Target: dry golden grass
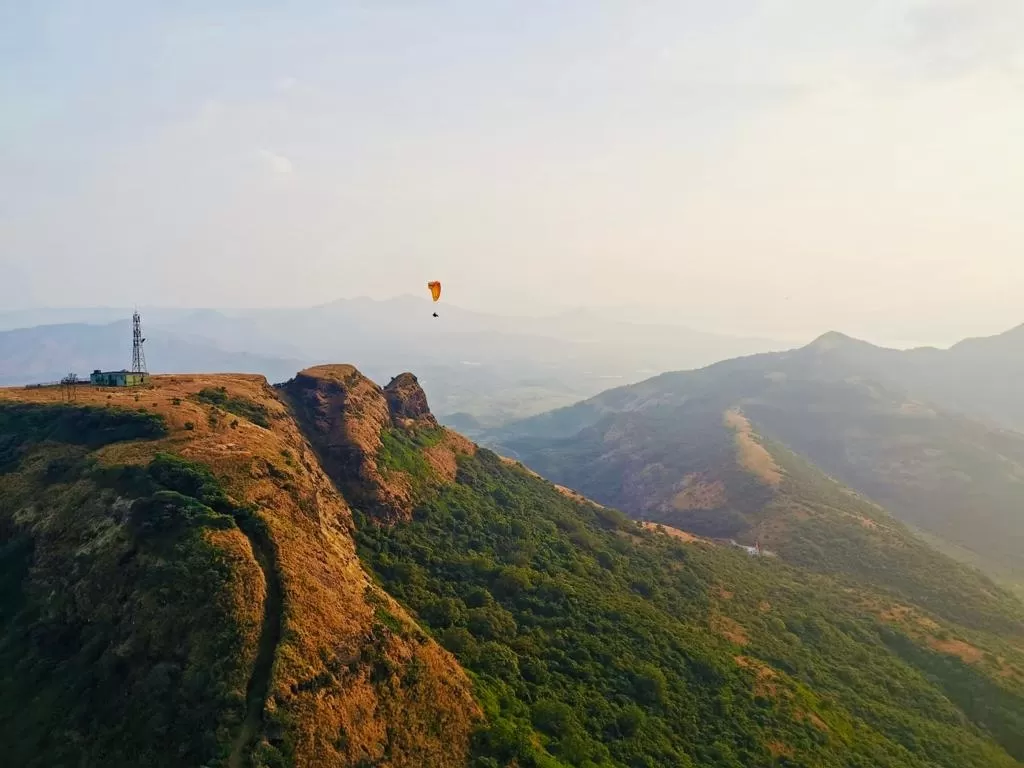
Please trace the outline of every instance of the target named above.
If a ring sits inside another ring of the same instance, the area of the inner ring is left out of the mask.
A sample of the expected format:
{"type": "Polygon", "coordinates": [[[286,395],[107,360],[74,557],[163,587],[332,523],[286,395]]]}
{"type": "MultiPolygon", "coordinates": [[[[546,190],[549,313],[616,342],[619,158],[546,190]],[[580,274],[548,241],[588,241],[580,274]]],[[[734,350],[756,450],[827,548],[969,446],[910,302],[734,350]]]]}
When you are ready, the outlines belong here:
{"type": "Polygon", "coordinates": [[[709,621],[710,628],[717,634],[731,642],[737,645],[744,646],[749,643],[749,639],[744,629],[738,622],[731,618],[720,614],[715,613],[710,616],[709,621]]]}
{"type": "Polygon", "coordinates": [[[554,486],[556,491],[562,495],[579,503],[589,504],[598,507],[604,508],[602,505],[584,496],[578,492],[565,486],[555,484],[554,486]]]}
{"type": "Polygon", "coordinates": [[[670,503],[671,508],[678,511],[699,510],[708,510],[720,508],[727,503],[726,485],[720,480],[708,482],[701,480],[698,474],[690,474],[683,478],[682,487],[673,497],[670,503]]]}
{"type": "Polygon", "coordinates": [[[983,658],[984,654],[980,649],[964,641],[955,639],[942,639],[934,637],[930,637],[927,641],[928,645],[933,649],[942,653],[958,657],[964,662],[968,664],[974,664],[978,662],[983,658]]]}
{"type": "Polygon", "coordinates": [[[1008,661],[1003,656],[996,657],[997,673],[999,677],[1024,685],[1024,668],[1008,661]]]}
{"type": "Polygon", "coordinates": [[[774,758],[778,758],[782,757],[791,758],[795,756],[795,750],[791,747],[780,741],[769,741],[765,745],[769,752],[774,758]]]}
{"type": "MultiPolygon", "coordinates": [[[[452,656],[420,632],[401,608],[386,595],[378,598],[409,630],[401,635],[382,626],[366,596],[370,582],[355,553],[350,510],[320,466],[315,455],[282,401],[261,376],[227,374],[184,376],[153,376],[149,386],[132,390],[80,387],[76,404],[152,410],[165,417],[171,433],[161,440],[110,445],[100,453],[105,462],[146,463],[157,451],[167,451],[209,466],[236,502],[255,505],[269,532],[282,587],[284,607],[282,640],[277,649],[266,710],[270,719],[278,709],[287,713],[289,736],[295,746],[295,766],[352,765],[364,759],[391,766],[453,766],[465,764],[470,732],[481,712],[472,697],[469,681],[452,656]],[[265,407],[271,420],[269,430],[189,398],[204,387],[225,387],[230,396],[246,398],[265,407]],[[376,635],[380,654],[400,671],[415,658],[423,667],[420,682],[410,688],[397,681],[372,681],[373,664],[359,659],[376,635]],[[382,763],[386,749],[392,756],[382,763]]],[[[238,530],[211,533],[211,539],[233,566],[232,599],[252,645],[245,652],[254,659],[266,585],[247,539],[238,530]]],[[[380,444],[370,425],[376,422],[375,403],[357,380],[354,397],[363,399],[365,418],[349,425],[348,438],[370,450],[380,444]]],[[[0,389],[0,401],[61,402],[60,388],[28,390],[0,389]]],[[[331,366],[324,375],[363,379],[351,366],[331,366]]]]}
{"type": "Polygon", "coordinates": [[[867,529],[872,530],[879,530],[879,524],[875,521],[862,515],[850,515],[858,524],[867,529]]]}
{"type": "Polygon", "coordinates": [[[513,466],[526,472],[532,476],[537,478],[541,478],[541,476],[519,461],[505,456],[499,456],[500,460],[507,465],[513,466]]]}
{"type": "Polygon", "coordinates": [[[1015,666],[1002,657],[991,656],[987,662],[984,650],[964,640],[943,635],[941,626],[933,620],[911,607],[897,604],[883,606],[870,599],[861,599],[861,605],[871,610],[884,622],[898,626],[910,637],[918,643],[941,653],[956,657],[968,665],[987,664],[998,676],[1024,679],[1015,666]]]}
{"type": "Polygon", "coordinates": [[[779,673],[774,669],[765,663],[750,657],[740,655],[734,657],[735,662],[742,668],[753,671],[755,676],[753,689],[756,695],[768,698],[776,698],[780,696],[779,679],[779,673]]]}
{"type": "Polygon", "coordinates": [[[686,543],[694,543],[698,542],[711,544],[710,541],[699,536],[687,532],[677,528],[659,523],[649,522],[643,522],[639,524],[646,530],[663,533],[686,543]]]}
{"type": "Polygon", "coordinates": [[[450,430],[444,429],[444,436],[440,442],[424,449],[423,454],[440,481],[449,484],[455,482],[457,473],[459,456],[473,456],[476,451],[476,445],[462,436],[450,430]]]}
{"type": "Polygon", "coordinates": [[[782,478],[782,472],[768,451],[758,442],[746,417],[738,409],[728,409],[723,416],[725,425],[734,430],[738,460],[741,465],[771,487],[778,487],[782,478]]]}
{"type": "Polygon", "coordinates": [[[803,710],[797,710],[795,714],[795,719],[798,721],[806,721],[811,723],[816,728],[823,732],[829,732],[829,727],[816,713],[803,710]]]}

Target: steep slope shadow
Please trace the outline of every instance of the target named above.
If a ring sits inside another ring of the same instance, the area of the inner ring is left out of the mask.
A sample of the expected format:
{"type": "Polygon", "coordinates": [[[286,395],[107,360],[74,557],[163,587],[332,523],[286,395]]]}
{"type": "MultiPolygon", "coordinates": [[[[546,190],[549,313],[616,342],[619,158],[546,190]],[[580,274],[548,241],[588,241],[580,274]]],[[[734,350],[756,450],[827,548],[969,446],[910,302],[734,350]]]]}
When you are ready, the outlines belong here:
{"type": "Polygon", "coordinates": [[[270,686],[275,654],[281,638],[283,619],[283,590],[275,562],[273,545],[262,526],[249,520],[238,520],[239,527],[249,540],[256,561],[263,575],[265,585],[264,610],[259,642],[251,676],[247,685],[245,718],[233,743],[228,763],[229,768],[243,768],[250,764],[249,753],[254,742],[262,730],[264,709],[270,686]]]}

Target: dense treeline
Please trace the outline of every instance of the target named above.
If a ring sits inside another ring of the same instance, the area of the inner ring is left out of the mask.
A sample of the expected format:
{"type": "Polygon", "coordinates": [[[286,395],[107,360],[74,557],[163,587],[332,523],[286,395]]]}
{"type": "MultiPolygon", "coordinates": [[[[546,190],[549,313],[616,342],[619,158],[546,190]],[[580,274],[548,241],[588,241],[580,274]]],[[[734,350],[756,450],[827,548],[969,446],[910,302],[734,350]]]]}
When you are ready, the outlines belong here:
{"type": "Polygon", "coordinates": [[[193,397],[196,401],[215,406],[228,412],[246,419],[259,426],[266,428],[270,427],[269,414],[265,406],[242,396],[230,396],[225,386],[203,388],[193,397]]]}
{"type": "Polygon", "coordinates": [[[85,406],[57,405],[44,405],[24,403],[5,403],[0,406],[0,472],[9,471],[15,468],[23,452],[28,446],[48,441],[95,447],[125,440],[161,437],[167,432],[162,417],[152,413],[85,406]]]}
{"type": "Polygon", "coordinates": [[[784,523],[786,533],[777,548],[787,561],[816,571],[841,576],[874,589],[887,590],[959,625],[1024,639],[1024,606],[1007,590],[998,585],[980,571],[937,552],[886,513],[821,472],[799,456],[772,441],[764,441],[786,474],[781,491],[759,515],[784,523]],[[816,515],[800,514],[800,510],[814,509],[816,515]]]}
{"type": "MultiPolygon", "coordinates": [[[[963,685],[953,672],[893,650],[893,636],[912,640],[861,606],[870,594],[852,595],[829,578],[709,545],[690,545],[642,531],[617,512],[575,502],[485,450],[461,461],[458,482],[428,496],[409,523],[384,528],[358,515],[360,553],[388,590],[406,604],[474,675],[490,725],[477,736],[476,765],[573,766],[978,766],[1015,765],[1021,731],[1013,711],[1024,705],[1020,692],[994,681],[1002,696],[991,700],[998,713],[973,711],[946,689],[963,685]]],[[[412,449],[423,441],[392,432],[385,442],[384,465],[420,477],[426,468],[412,449]]]]}
{"type": "MultiPolygon", "coordinates": [[[[647,520],[655,520],[706,536],[736,539],[752,544],[756,537],[790,563],[855,581],[866,588],[891,591],[950,620],[970,627],[1024,638],[1024,605],[978,570],[935,551],[886,512],[823,473],[819,468],[776,441],[757,437],[781,471],[781,483],[772,488],[739,462],[734,432],[723,425],[722,415],[735,395],[723,381],[724,392],[702,395],[684,403],[605,415],[574,436],[562,438],[521,438],[513,442],[536,472],[647,520]],[[721,491],[702,504],[676,504],[674,497],[688,476],[709,487],[719,483],[721,491]]],[[[745,407],[759,415],[764,406],[752,404],[745,407]]]]}

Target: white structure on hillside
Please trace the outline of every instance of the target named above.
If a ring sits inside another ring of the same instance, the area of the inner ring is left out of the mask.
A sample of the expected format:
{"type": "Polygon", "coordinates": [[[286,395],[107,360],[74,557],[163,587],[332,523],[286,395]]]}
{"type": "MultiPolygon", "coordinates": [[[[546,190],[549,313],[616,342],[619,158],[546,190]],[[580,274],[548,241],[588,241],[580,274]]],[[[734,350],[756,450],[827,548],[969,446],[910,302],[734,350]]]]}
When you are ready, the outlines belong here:
{"type": "Polygon", "coordinates": [[[774,557],[775,553],[766,550],[762,550],[759,539],[755,541],[755,545],[753,546],[744,545],[740,544],[731,538],[729,543],[734,546],[742,549],[747,552],[749,556],[759,556],[774,557]]]}

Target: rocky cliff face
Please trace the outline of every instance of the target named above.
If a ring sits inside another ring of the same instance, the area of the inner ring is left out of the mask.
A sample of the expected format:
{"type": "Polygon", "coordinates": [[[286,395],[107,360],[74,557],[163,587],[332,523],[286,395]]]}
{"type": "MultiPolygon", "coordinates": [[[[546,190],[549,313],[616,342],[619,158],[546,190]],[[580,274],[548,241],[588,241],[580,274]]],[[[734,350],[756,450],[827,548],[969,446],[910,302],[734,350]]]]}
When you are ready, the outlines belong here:
{"type": "Polygon", "coordinates": [[[326,471],[354,506],[379,511],[405,509],[410,502],[408,490],[394,485],[386,486],[374,460],[382,445],[381,432],[391,424],[390,410],[379,387],[351,366],[317,366],[303,371],[282,387],[282,392],[303,429],[312,437],[313,445],[326,471]]]}
{"type": "Polygon", "coordinates": [[[456,469],[455,456],[476,450],[472,443],[440,426],[430,411],[426,396],[414,375],[403,372],[382,389],[351,366],[327,365],[304,370],[282,387],[282,393],[317,453],[325,470],[353,506],[381,520],[407,519],[422,494],[424,484],[437,485],[454,481],[456,469]],[[431,470],[417,477],[410,467],[400,465],[402,448],[405,444],[424,456],[431,470]]]}
{"type": "Polygon", "coordinates": [[[409,421],[420,422],[436,426],[437,423],[429,408],[426,396],[417,379],[413,374],[406,372],[395,377],[383,390],[392,419],[397,423],[405,423],[409,421]]]}

